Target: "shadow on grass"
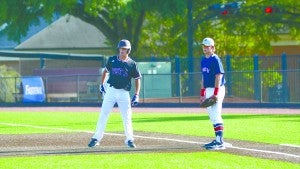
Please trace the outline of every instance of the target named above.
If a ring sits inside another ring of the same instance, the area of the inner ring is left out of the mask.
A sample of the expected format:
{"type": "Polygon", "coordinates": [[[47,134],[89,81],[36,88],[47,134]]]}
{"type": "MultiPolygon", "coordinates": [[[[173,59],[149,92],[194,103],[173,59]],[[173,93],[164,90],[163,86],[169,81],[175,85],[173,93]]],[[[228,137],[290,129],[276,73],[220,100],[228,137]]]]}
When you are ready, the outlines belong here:
{"type": "Polygon", "coordinates": [[[156,116],[158,117],[140,118],[136,118],[132,120],[135,122],[154,122],[171,121],[195,121],[208,120],[208,116],[188,116],[168,117],[156,116]]]}
{"type": "Polygon", "coordinates": [[[270,114],[272,115],[222,115],[223,119],[257,119],[264,118],[273,119],[288,118],[300,118],[300,115],[274,115],[270,114]]]}
{"type": "MultiPolygon", "coordinates": [[[[163,116],[152,117],[146,118],[145,117],[141,118],[134,118],[133,121],[134,123],[143,122],[159,122],[166,121],[164,122],[173,121],[198,121],[209,120],[209,119],[208,115],[194,116],[175,116],[169,117],[165,116],[161,115],[163,116]]],[[[239,119],[243,120],[248,119],[284,119],[288,121],[299,122],[300,122],[300,115],[239,115],[233,114],[235,115],[230,115],[226,114],[228,115],[222,115],[222,116],[224,120],[229,119],[239,119]]]]}

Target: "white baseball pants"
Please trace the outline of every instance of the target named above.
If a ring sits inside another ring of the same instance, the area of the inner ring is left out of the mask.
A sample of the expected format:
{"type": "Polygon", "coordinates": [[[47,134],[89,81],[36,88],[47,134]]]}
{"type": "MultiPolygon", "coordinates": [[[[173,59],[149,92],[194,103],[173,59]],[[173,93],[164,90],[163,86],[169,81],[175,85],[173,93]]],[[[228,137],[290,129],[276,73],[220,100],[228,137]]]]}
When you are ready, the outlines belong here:
{"type": "Polygon", "coordinates": [[[113,108],[115,104],[116,103],[117,103],[122,116],[124,131],[125,129],[125,134],[126,138],[125,143],[129,140],[134,140],[133,136],[132,117],[132,113],[130,96],[129,91],[127,91],[123,89],[116,89],[113,87],[109,87],[109,84],[106,88],[106,92],[103,100],[100,115],[97,124],[96,131],[93,137],[99,141],[103,138],[103,136],[106,125],[109,115],[113,108]]]}
{"type": "MultiPolygon", "coordinates": [[[[220,86],[219,89],[218,93],[217,98],[218,99],[216,104],[207,108],[210,120],[213,123],[211,124],[223,123],[223,120],[221,115],[222,113],[222,105],[225,95],[225,86],[220,86]]],[[[206,88],[206,98],[208,98],[212,96],[214,92],[214,88],[206,88]]]]}

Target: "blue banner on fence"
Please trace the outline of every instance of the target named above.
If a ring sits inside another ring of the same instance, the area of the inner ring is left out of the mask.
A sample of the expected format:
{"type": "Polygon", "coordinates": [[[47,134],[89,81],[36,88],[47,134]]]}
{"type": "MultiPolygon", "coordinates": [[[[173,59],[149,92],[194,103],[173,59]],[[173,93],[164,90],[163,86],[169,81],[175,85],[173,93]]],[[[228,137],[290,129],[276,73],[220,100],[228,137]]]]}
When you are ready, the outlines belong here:
{"type": "Polygon", "coordinates": [[[28,77],[22,77],[23,96],[23,102],[44,102],[45,100],[45,93],[43,81],[41,77],[35,76],[32,76],[28,77]]]}

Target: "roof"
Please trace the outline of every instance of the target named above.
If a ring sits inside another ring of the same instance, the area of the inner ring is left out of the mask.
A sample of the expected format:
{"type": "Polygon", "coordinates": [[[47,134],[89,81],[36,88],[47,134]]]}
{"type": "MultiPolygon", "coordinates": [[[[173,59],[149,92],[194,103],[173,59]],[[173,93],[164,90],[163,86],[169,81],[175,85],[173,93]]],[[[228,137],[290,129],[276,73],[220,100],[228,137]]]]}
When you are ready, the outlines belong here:
{"type": "Polygon", "coordinates": [[[75,48],[77,49],[90,48],[88,49],[95,48],[105,48],[110,47],[106,43],[106,37],[94,26],[85,22],[80,19],[68,14],[57,20],[47,27],[19,45],[14,50],[23,50],[46,49],[71,49],[75,48]]]}
{"type": "Polygon", "coordinates": [[[41,52],[36,52],[18,51],[4,50],[0,50],[0,61],[3,57],[4,59],[13,58],[36,58],[41,59],[39,58],[57,59],[71,59],[76,60],[76,59],[80,60],[84,59],[85,60],[103,60],[105,56],[101,55],[85,54],[79,54],[63,53],[59,53],[41,52]]]}
{"type": "MultiPolygon", "coordinates": [[[[39,18],[39,24],[37,25],[30,25],[27,32],[26,36],[22,37],[21,37],[20,41],[21,43],[25,41],[43,29],[48,26],[48,24],[43,18],[39,18]]],[[[3,24],[1,28],[0,26],[0,49],[4,49],[8,50],[8,49],[12,50],[17,46],[19,45],[18,42],[12,41],[14,40],[9,40],[8,36],[3,33],[2,31],[5,30],[5,24],[3,24]]],[[[57,20],[55,19],[57,18],[53,17],[54,20],[57,20]]]]}

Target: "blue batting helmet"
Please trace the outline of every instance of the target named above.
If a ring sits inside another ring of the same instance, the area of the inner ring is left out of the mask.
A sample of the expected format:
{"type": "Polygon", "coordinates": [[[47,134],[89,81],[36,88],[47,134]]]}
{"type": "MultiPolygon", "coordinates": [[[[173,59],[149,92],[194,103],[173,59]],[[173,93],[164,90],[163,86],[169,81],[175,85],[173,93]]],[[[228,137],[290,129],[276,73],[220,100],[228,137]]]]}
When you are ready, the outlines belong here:
{"type": "Polygon", "coordinates": [[[131,43],[127,40],[125,39],[123,39],[119,41],[117,48],[125,48],[131,50],[131,43]]]}

